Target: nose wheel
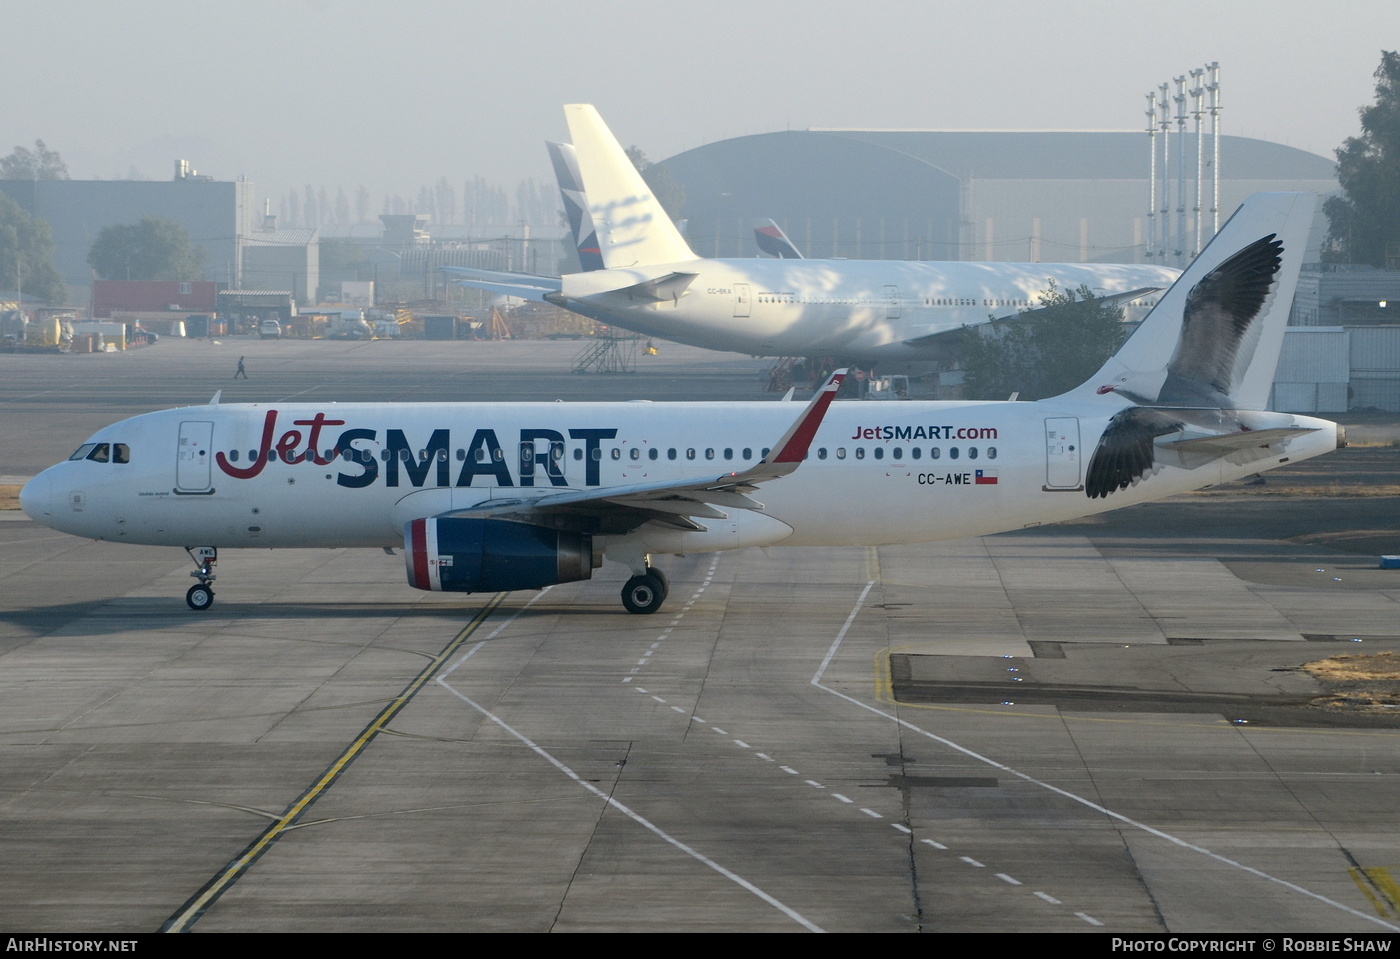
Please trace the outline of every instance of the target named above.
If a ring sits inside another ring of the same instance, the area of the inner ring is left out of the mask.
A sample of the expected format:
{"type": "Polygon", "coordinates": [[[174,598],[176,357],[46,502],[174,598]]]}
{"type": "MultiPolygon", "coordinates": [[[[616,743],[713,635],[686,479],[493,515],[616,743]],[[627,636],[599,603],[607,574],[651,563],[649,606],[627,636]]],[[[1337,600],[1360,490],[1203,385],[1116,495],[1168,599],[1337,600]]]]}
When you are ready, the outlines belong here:
{"type": "Polygon", "coordinates": [[[212,605],[214,594],[209,586],[201,583],[193,586],[186,593],[186,603],[192,610],[203,611],[207,609],[212,605]]]}
{"type": "Polygon", "coordinates": [[[205,611],[212,606],[214,594],[210,584],[217,578],[211,570],[217,561],[217,549],[213,547],[186,547],[186,551],[197,568],[189,574],[200,581],[188,590],[185,597],[188,607],[196,611],[205,611]]]}

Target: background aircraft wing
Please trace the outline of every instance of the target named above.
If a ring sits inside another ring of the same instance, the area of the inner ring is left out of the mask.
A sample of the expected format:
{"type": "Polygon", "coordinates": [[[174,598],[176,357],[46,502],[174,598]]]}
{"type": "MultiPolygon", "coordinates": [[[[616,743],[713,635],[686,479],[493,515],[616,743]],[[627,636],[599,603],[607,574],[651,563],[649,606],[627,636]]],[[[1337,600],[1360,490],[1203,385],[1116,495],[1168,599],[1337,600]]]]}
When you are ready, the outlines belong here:
{"type": "Polygon", "coordinates": [[[463,267],[445,266],[438,268],[443,272],[449,274],[455,281],[472,288],[485,290],[490,292],[543,302],[548,294],[560,292],[559,278],[528,274],[492,271],[463,267]]]}

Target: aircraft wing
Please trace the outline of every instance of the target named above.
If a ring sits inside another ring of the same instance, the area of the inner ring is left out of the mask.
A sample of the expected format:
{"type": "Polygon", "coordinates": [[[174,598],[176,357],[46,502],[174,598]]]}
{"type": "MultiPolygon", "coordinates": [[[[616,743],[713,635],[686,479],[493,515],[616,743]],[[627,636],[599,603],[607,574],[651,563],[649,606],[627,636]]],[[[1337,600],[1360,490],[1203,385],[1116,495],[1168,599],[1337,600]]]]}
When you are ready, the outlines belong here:
{"type": "Polygon", "coordinates": [[[748,496],[762,484],[790,474],[798,468],[846,374],[844,369],[836,371],[762,460],[747,470],[684,480],[617,486],[594,490],[575,490],[446,514],[457,517],[516,519],[538,524],[612,534],[626,532],[650,521],[684,530],[704,530],[694,518],[724,519],[724,509],[762,510],[764,505],[748,496]]]}
{"type": "Polygon", "coordinates": [[[530,274],[494,271],[463,267],[444,266],[439,268],[443,272],[449,274],[462,285],[494,293],[543,302],[547,295],[560,292],[559,278],[530,274]]]}

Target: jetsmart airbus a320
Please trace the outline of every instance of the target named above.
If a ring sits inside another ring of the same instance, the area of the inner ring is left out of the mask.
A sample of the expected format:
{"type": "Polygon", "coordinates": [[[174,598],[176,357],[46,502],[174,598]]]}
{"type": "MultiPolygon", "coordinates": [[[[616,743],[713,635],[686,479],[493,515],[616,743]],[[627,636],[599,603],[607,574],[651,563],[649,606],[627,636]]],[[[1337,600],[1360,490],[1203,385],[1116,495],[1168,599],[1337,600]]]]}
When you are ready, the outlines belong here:
{"type": "Polygon", "coordinates": [[[209,608],[218,548],[404,546],[408,583],[418,589],[475,592],[532,589],[589,578],[605,559],[631,568],[621,599],[631,613],[654,613],[665,600],[668,584],[651,557],[746,547],[901,544],[978,535],[1066,520],[1216,484],[1324,453],[1341,445],[1340,427],[1322,419],[1264,411],[1314,205],[1309,194],[1263,194],[1249,199],[1097,376],[1067,394],[1035,402],[833,402],[842,374],[836,374],[805,407],[783,402],[446,404],[217,404],[145,414],[104,428],[21,490],[23,511],[44,525],[90,539],[185,547],[197,564],[187,601],[193,609],[209,608]]]}

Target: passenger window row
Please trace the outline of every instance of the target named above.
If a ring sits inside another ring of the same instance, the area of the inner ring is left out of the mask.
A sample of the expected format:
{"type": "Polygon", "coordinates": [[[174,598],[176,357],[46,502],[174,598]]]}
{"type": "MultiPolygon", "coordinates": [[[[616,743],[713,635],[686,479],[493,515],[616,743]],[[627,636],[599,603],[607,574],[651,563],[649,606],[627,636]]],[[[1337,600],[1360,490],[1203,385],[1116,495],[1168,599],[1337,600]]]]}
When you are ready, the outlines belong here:
{"type": "MultiPolygon", "coordinates": [[[[625,448],[613,446],[609,454],[612,460],[628,459],[633,461],[666,459],[672,461],[683,458],[691,461],[699,459],[731,461],[738,458],[748,462],[754,459],[754,449],[674,448],[640,447],[625,448]]],[[[394,451],[386,449],[379,451],[352,449],[338,450],[328,449],[321,452],[321,460],[328,461],[338,456],[346,462],[370,462],[378,458],[388,463],[394,451]]],[[[954,447],[947,447],[947,458],[957,461],[962,455],[971,461],[983,456],[991,461],[997,458],[997,447],[954,447]]],[[[88,459],[107,462],[109,444],[90,444],[79,449],[70,459],[88,459]]],[[[877,447],[872,448],[870,455],[875,460],[891,459],[898,461],[905,459],[906,453],[904,447],[877,447]]],[[[938,460],[945,454],[942,447],[912,447],[908,448],[908,458],[938,460]]],[[[846,460],[849,451],[844,447],[831,449],[822,446],[816,450],[817,459],[824,460],[831,456],[838,460],[846,460]]],[[[504,453],[498,449],[490,453],[484,448],[478,447],[473,457],[476,462],[486,462],[490,455],[497,463],[504,460],[504,453]]],[[[440,462],[448,461],[448,452],[440,448],[432,458],[428,450],[417,450],[416,461],[423,464],[433,458],[440,462]]],[[[125,444],[114,444],[115,462],[126,463],[130,455],[125,444]]],[[[536,450],[533,444],[522,444],[520,456],[522,462],[533,462],[536,450]]],[[[555,462],[564,458],[563,445],[553,444],[550,453],[555,462]]],[[[415,462],[414,452],[400,448],[398,458],[404,462],[415,462]]],[[[867,457],[866,447],[856,447],[849,453],[856,459],[861,460],[867,457]]],[[[455,460],[463,463],[467,458],[467,450],[458,448],[455,460]]],[[[232,450],[227,454],[230,462],[240,462],[240,451],[232,450]]],[[[602,460],[602,448],[594,447],[591,458],[595,461],[602,460]]],[[[580,462],[584,457],[584,449],[574,448],[573,459],[580,462]]],[[[268,450],[268,461],[276,462],[280,458],[276,450],[268,450]]],[[[256,462],[258,454],[255,449],[247,452],[248,463],[256,462]]],[[[301,451],[298,462],[315,463],[301,451]]],[[[764,447],[758,453],[759,460],[771,451],[764,447]]]]}

